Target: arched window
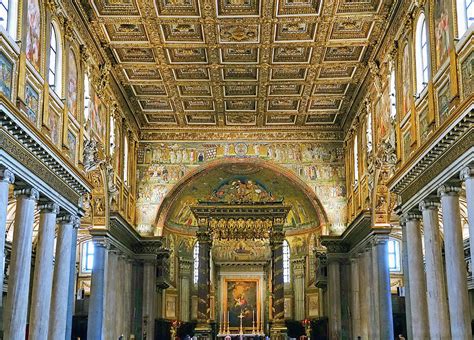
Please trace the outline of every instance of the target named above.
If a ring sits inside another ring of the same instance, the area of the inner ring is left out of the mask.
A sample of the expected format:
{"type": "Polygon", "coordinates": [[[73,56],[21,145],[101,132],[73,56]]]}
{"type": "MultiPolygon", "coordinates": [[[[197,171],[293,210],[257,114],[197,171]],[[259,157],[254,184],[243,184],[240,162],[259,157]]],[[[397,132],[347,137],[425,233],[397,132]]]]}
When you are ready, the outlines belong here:
{"type": "Polygon", "coordinates": [[[367,152],[369,155],[372,151],[373,147],[373,140],[372,135],[373,131],[372,126],[372,113],[370,108],[368,108],[367,111],[367,115],[366,132],[367,148],[367,152]]]}
{"type": "Polygon", "coordinates": [[[428,42],[428,38],[426,20],[424,15],[422,12],[418,20],[416,32],[416,70],[417,96],[424,90],[428,83],[429,77],[429,61],[428,42]]]}
{"type": "Polygon", "coordinates": [[[394,239],[389,239],[388,244],[388,254],[389,270],[393,272],[400,272],[401,270],[400,248],[400,244],[398,240],[394,239]]]}
{"type": "Polygon", "coordinates": [[[50,86],[56,94],[60,95],[61,85],[60,80],[61,82],[61,62],[61,58],[60,47],[58,38],[57,31],[54,25],[51,25],[51,35],[49,55],[49,66],[48,81],[50,86]]]}
{"type": "Polygon", "coordinates": [[[0,0],[0,26],[1,26],[6,30],[8,29],[9,13],[9,0],[0,0]]]}
{"type": "Polygon", "coordinates": [[[83,243],[82,248],[82,255],[81,268],[82,272],[91,272],[93,267],[94,251],[94,246],[93,241],[88,241],[83,243]]]}
{"type": "Polygon", "coordinates": [[[354,179],[354,187],[357,187],[359,179],[359,169],[358,162],[359,164],[358,149],[358,141],[357,134],[354,139],[353,150],[353,159],[354,179]]]}
{"type": "Polygon", "coordinates": [[[0,0],[0,25],[7,33],[11,38],[16,38],[17,22],[18,0],[0,0]]]}
{"type": "Polygon", "coordinates": [[[88,132],[90,128],[90,83],[89,78],[87,74],[85,74],[84,77],[84,127],[88,132]]]}
{"type": "Polygon", "coordinates": [[[199,244],[200,243],[196,242],[193,251],[193,283],[196,284],[198,283],[199,263],[199,244]]]}
{"type": "Polygon", "coordinates": [[[474,22],[474,0],[457,0],[457,10],[458,32],[458,36],[461,37],[469,28],[474,22]]]}
{"type": "Polygon", "coordinates": [[[287,240],[283,240],[283,275],[284,283],[289,283],[290,281],[290,249],[287,240]]]}
{"type": "Polygon", "coordinates": [[[126,136],[125,134],[124,140],[124,144],[123,149],[124,155],[123,172],[123,176],[124,184],[127,185],[128,185],[128,181],[129,167],[129,147],[128,143],[129,143],[127,134],[126,136]]]}
{"type": "Polygon", "coordinates": [[[396,94],[395,71],[393,67],[393,65],[390,74],[390,85],[389,89],[390,93],[390,117],[393,121],[394,120],[396,116],[396,94]]]}

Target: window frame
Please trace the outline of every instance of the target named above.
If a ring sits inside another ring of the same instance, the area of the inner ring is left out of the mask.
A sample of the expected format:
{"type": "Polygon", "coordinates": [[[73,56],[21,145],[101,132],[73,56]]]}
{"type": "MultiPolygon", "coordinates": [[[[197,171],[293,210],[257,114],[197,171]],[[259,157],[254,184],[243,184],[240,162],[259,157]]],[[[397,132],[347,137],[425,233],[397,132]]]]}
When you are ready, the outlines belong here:
{"type": "Polygon", "coordinates": [[[353,144],[353,163],[354,175],[354,179],[353,184],[354,188],[357,188],[359,183],[359,162],[358,143],[358,139],[357,132],[354,137],[353,144]]]}
{"type": "Polygon", "coordinates": [[[3,0],[1,4],[7,4],[4,6],[6,15],[6,20],[5,24],[1,23],[0,25],[0,29],[2,29],[6,32],[8,37],[15,39],[17,38],[18,20],[18,2],[20,1],[3,0]]]}
{"type": "Polygon", "coordinates": [[[401,258],[401,249],[400,240],[393,238],[389,238],[388,242],[387,243],[387,255],[389,271],[392,273],[399,273],[402,271],[401,258]],[[394,266],[389,265],[391,261],[390,258],[392,256],[393,256],[393,260],[395,264],[394,266]],[[393,251],[390,250],[390,244],[393,244],[393,251]]]}
{"type": "Polygon", "coordinates": [[[51,25],[50,44],[49,49],[48,82],[50,87],[56,95],[61,96],[62,94],[62,66],[61,68],[62,60],[62,52],[60,36],[58,33],[60,32],[56,24],[52,21],[51,25]],[[51,73],[54,77],[53,83],[51,83],[51,73]],[[52,43],[53,41],[53,34],[54,36],[54,40],[56,43],[54,47],[52,43]],[[54,58],[52,58],[52,51],[54,54],[54,58]]]}
{"type": "Polygon", "coordinates": [[[461,38],[469,30],[473,23],[469,24],[469,9],[471,9],[474,13],[474,1],[472,0],[457,0],[456,3],[456,10],[458,27],[458,38],[461,38]],[[470,4],[467,3],[467,1],[470,1],[470,4]]]}
{"type": "Polygon", "coordinates": [[[91,273],[93,269],[94,260],[95,246],[93,240],[89,240],[82,243],[81,252],[81,272],[84,273],[91,273]],[[91,259],[90,263],[91,265],[90,267],[88,266],[90,257],[91,259]]]}
{"type": "Polygon", "coordinates": [[[415,47],[416,53],[415,63],[416,67],[416,92],[417,98],[426,89],[429,81],[430,75],[430,69],[431,71],[429,56],[429,41],[428,28],[426,18],[424,13],[421,13],[418,18],[416,29],[416,35],[415,39],[416,45],[415,47]]]}

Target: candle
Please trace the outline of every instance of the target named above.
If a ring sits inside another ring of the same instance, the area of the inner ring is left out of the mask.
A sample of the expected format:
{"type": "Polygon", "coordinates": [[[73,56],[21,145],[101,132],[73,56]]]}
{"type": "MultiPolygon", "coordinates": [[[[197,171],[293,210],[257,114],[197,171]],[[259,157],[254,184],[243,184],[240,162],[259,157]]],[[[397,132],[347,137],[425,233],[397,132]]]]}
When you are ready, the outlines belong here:
{"type": "Polygon", "coordinates": [[[252,320],[254,323],[255,320],[255,316],[254,318],[255,314],[255,310],[253,310],[252,316],[252,320]]]}

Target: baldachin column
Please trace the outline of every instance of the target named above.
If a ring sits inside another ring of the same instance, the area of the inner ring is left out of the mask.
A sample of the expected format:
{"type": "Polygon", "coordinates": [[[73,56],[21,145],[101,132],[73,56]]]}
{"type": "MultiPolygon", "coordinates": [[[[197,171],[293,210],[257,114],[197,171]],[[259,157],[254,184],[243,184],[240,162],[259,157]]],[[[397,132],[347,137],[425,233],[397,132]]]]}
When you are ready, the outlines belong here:
{"type": "Polygon", "coordinates": [[[72,215],[66,215],[59,218],[59,224],[56,248],[55,264],[53,282],[51,309],[49,328],[49,339],[65,339],[68,314],[68,307],[69,285],[71,266],[71,245],[73,238],[74,229],[78,223],[78,218],[72,215]]]}
{"type": "Polygon", "coordinates": [[[448,300],[451,330],[451,334],[454,339],[472,339],[471,322],[469,306],[469,301],[467,285],[467,276],[462,235],[462,230],[460,214],[459,198],[460,186],[455,186],[443,185],[438,190],[438,194],[441,198],[442,213],[445,242],[445,253],[447,284],[448,300]]]}
{"type": "Polygon", "coordinates": [[[38,232],[38,241],[36,251],[35,265],[30,312],[29,339],[34,340],[40,340],[47,339],[48,335],[49,319],[51,300],[54,263],[54,244],[56,220],[59,209],[59,205],[52,203],[47,203],[39,206],[40,214],[40,218],[38,232]]]}
{"type": "MultiPolygon", "coordinates": [[[[13,172],[7,169],[2,168],[0,171],[0,284],[3,288],[4,275],[5,267],[4,269],[5,259],[5,246],[6,224],[7,214],[8,200],[10,185],[14,183],[15,178],[13,172]]],[[[3,304],[3,294],[0,294],[0,306],[4,305],[3,304]]]]}
{"type": "Polygon", "coordinates": [[[413,339],[429,339],[429,330],[427,304],[426,293],[426,281],[424,269],[421,229],[420,225],[421,215],[413,213],[409,213],[404,216],[405,224],[402,231],[406,233],[408,261],[410,296],[410,306],[412,323],[413,339]]]}
{"type": "Polygon", "coordinates": [[[443,263],[441,238],[438,217],[438,209],[441,203],[431,200],[426,200],[420,203],[420,207],[423,217],[424,240],[426,273],[427,295],[427,305],[430,329],[429,328],[430,339],[436,340],[450,339],[450,330],[447,298],[443,263]]]}
{"type": "Polygon", "coordinates": [[[35,205],[39,197],[39,193],[36,189],[30,188],[15,190],[16,202],[16,209],[12,250],[11,257],[7,299],[5,310],[5,331],[4,335],[5,339],[16,340],[24,340],[26,331],[27,314],[31,266],[32,246],[32,237],[35,205]]]}

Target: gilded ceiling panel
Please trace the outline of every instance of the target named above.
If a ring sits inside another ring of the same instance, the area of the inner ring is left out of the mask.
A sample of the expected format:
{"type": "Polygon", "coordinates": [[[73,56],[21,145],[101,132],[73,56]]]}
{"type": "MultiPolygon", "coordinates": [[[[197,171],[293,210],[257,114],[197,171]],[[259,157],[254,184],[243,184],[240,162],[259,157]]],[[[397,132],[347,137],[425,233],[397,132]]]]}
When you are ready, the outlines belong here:
{"type": "Polygon", "coordinates": [[[208,129],[234,129],[238,126],[260,128],[264,127],[291,130],[295,127],[314,129],[314,125],[341,124],[356,97],[358,86],[366,75],[368,62],[382,39],[393,0],[86,0],[79,2],[86,12],[91,30],[110,59],[114,74],[128,96],[128,101],[142,127],[161,129],[201,125],[208,129]]]}

